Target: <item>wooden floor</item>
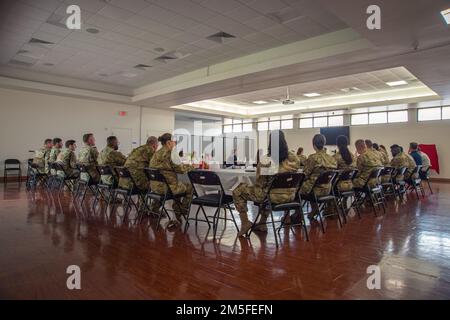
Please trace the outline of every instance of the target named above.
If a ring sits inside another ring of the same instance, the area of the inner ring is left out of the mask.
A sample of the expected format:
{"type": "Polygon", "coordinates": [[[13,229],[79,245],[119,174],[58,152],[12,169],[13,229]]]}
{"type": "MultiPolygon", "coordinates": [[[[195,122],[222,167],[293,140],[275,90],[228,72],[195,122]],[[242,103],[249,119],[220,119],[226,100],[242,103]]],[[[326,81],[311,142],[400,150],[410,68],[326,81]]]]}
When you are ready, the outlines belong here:
{"type": "Polygon", "coordinates": [[[353,215],[343,229],[339,228],[336,220],[328,221],[326,234],[322,234],[318,225],[310,226],[310,241],[306,242],[300,231],[295,235],[287,230],[281,233],[281,247],[276,249],[272,232],[260,235],[253,234],[250,240],[236,239],[236,232],[231,223],[227,225],[219,240],[213,242],[211,234],[203,224],[196,230],[192,225],[186,234],[178,230],[165,231],[163,227],[156,233],[154,220],[149,227],[147,219],[140,225],[120,222],[121,210],[107,218],[99,209],[96,213],[72,203],[70,195],[51,197],[39,190],[35,193],[26,192],[24,184],[10,183],[0,186],[0,298],[5,299],[393,299],[446,299],[450,298],[450,185],[434,183],[434,194],[418,201],[412,193],[401,206],[390,200],[387,214],[376,218],[371,211],[365,211],[361,220],[353,215]],[[77,264],[81,269],[81,290],[68,290],[66,286],[66,267],[77,264]],[[369,290],[366,285],[368,275],[366,271],[369,265],[378,265],[381,269],[381,289],[369,290]]]}

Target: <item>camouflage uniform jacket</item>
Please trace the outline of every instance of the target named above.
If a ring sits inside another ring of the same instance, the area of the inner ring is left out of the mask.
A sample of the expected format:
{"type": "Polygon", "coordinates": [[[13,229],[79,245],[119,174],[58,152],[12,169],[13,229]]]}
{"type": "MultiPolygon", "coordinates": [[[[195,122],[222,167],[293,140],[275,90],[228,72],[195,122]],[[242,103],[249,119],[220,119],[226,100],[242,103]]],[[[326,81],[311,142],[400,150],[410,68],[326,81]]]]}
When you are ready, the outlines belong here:
{"type": "MultiPolygon", "coordinates": [[[[48,164],[51,163],[56,162],[58,154],[61,152],[61,149],[54,146],[53,146],[50,152],[48,160],[46,164],[46,166],[45,170],[48,171],[49,169],[49,168],[48,164]]],[[[54,172],[51,173],[54,174],[54,172]]]]}
{"type": "MultiPolygon", "coordinates": [[[[96,168],[98,156],[99,154],[97,148],[94,146],[84,145],[81,149],[78,154],[78,163],[82,164],[87,166],[88,171],[93,180],[98,180],[98,173],[96,168]]],[[[81,175],[81,179],[82,179],[86,181],[88,180],[88,176],[84,173],[81,175]]]]}
{"type": "MultiPolygon", "coordinates": [[[[359,188],[363,187],[367,181],[373,169],[379,167],[383,167],[382,162],[380,156],[371,149],[366,149],[365,152],[360,155],[357,159],[358,176],[354,180],[354,185],[359,188]]],[[[378,182],[376,181],[370,181],[368,185],[373,186],[378,182]]]]}
{"type": "MultiPolygon", "coordinates": [[[[177,164],[173,162],[172,155],[172,151],[165,147],[163,147],[156,151],[151,160],[149,164],[150,168],[159,169],[161,173],[165,178],[171,189],[172,190],[178,190],[177,186],[178,182],[177,174],[184,174],[194,169],[191,165],[181,164],[177,164]]],[[[165,186],[163,183],[152,181],[151,184],[151,189],[156,192],[161,193],[165,193],[165,186]]]]}
{"type": "MultiPolygon", "coordinates": [[[[115,174],[114,167],[119,166],[123,166],[126,160],[126,157],[120,152],[108,146],[106,146],[100,153],[98,159],[98,164],[101,165],[107,165],[111,167],[113,174],[115,174]]],[[[106,184],[113,184],[114,181],[112,176],[108,175],[102,175],[101,178],[102,182],[106,184]]]]}
{"type": "MultiPolygon", "coordinates": [[[[153,149],[150,145],[146,144],[139,147],[132,150],[132,151],[126,160],[123,166],[127,168],[130,172],[130,173],[136,184],[136,187],[142,190],[148,189],[148,181],[146,177],[144,172],[144,168],[148,167],[149,163],[155,153],[153,149]]],[[[130,188],[130,181],[125,178],[120,178],[119,182],[119,186],[123,188],[130,188]]]]}
{"type": "MultiPolygon", "coordinates": [[[[305,176],[306,174],[306,179],[302,186],[301,191],[302,194],[309,194],[312,190],[313,187],[316,180],[322,172],[329,170],[337,170],[337,163],[334,157],[327,154],[325,150],[320,150],[313,154],[308,157],[304,171],[305,176]]],[[[330,184],[325,185],[321,185],[316,187],[314,191],[317,195],[325,195],[329,193],[331,188],[330,184]]]]}
{"type": "Polygon", "coordinates": [[[397,169],[401,168],[402,167],[407,167],[408,171],[406,172],[404,177],[397,177],[398,180],[409,179],[412,171],[413,171],[416,166],[416,164],[414,160],[406,154],[403,152],[401,152],[395,156],[391,161],[391,166],[397,169]]]}
{"type": "Polygon", "coordinates": [[[35,152],[35,156],[33,159],[33,163],[38,166],[38,171],[41,173],[47,173],[48,171],[48,162],[50,154],[51,148],[47,148],[46,146],[43,146],[35,152]]]}
{"type": "MultiPolygon", "coordinates": [[[[351,153],[350,153],[352,160],[351,164],[347,164],[342,157],[342,156],[338,150],[334,156],[333,156],[337,163],[337,169],[340,170],[352,169],[356,169],[357,165],[356,164],[356,157],[351,153]]],[[[354,187],[352,181],[340,181],[337,186],[337,187],[341,192],[350,190],[354,187]]]]}
{"type": "Polygon", "coordinates": [[[303,167],[306,165],[307,158],[306,156],[302,154],[303,155],[297,155],[297,158],[298,156],[300,162],[300,166],[303,167]]]}
{"type": "MultiPolygon", "coordinates": [[[[77,161],[75,153],[71,150],[70,149],[66,149],[59,153],[56,162],[61,163],[66,173],[70,176],[71,176],[76,168],[76,161],[77,161]]],[[[64,172],[58,170],[57,174],[63,176],[64,176],[64,172]]]]}

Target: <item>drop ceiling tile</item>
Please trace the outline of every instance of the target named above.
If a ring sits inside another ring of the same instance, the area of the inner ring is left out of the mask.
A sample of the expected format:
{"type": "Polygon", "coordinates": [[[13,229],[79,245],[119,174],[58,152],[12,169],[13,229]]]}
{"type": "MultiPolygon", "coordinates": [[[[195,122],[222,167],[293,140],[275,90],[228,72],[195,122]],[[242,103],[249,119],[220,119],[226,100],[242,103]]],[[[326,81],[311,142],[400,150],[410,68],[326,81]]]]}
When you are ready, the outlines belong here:
{"type": "Polygon", "coordinates": [[[123,35],[135,37],[140,39],[148,33],[142,29],[138,28],[135,27],[128,24],[123,23],[118,25],[111,29],[111,31],[119,33],[123,35]]]}
{"type": "Polygon", "coordinates": [[[151,5],[141,10],[139,14],[149,18],[162,24],[166,24],[172,27],[177,28],[181,30],[185,30],[192,27],[198,25],[198,22],[166,9],[155,5],[151,5]]]}
{"type": "Polygon", "coordinates": [[[117,7],[131,11],[135,13],[139,13],[142,9],[148,6],[149,6],[149,2],[148,2],[144,0],[110,0],[110,4],[116,7],[117,7]]]}
{"type": "Polygon", "coordinates": [[[34,33],[33,33],[32,37],[43,40],[49,42],[57,43],[63,40],[66,36],[67,35],[57,35],[52,33],[48,33],[40,30],[34,33]]]}
{"type": "Polygon", "coordinates": [[[3,13],[17,18],[20,17],[24,17],[36,20],[42,21],[46,21],[51,14],[51,12],[27,5],[23,3],[19,2],[16,2],[8,8],[7,12],[3,13]]]}
{"type": "Polygon", "coordinates": [[[145,30],[154,33],[161,35],[165,37],[173,37],[183,32],[184,31],[152,20],[147,17],[139,15],[135,15],[127,20],[127,23],[134,26],[145,30]]]}
{"type": "Polygon", "coordinates": [[[123,21],[133,16],[134,14],[133,12],[128,10],[112,6],[113,5],[108,5],[99,10],[98,13],[99,14],[105,17],[118,20],[123,21]]]}
{"type": "Polygon", "coordinates": [[[93,13],[95,13],[107,5],[107,2],[102,0],[67,0],[64,2],[68,5],[72,5],[72,4],[80,6],[81,11],[83,16],[83,11],[89,11],[93,13]]]}
{"type": "Polygon", "coordinates": [[[205,7],[212,10],[222,14],[225,14],[235,9],[239,4],[237,1],[233,0],[225,0],[227,1],[219,0],[206,0],[202,2],[201,1],[201,6],[205,7]]]}
{"type": "Polygon", "coordinates": [[[279,0],[254,0],[252,1],[245,1],[245,4],[250,7],[263,14],[266,14],[279,11],[287,7],[287,5],[281,1],[279,0]]]}
{"type": "Polygon", "coordinates": [[[217,12],[211,10],[188,0],[169,0],[171,1],[163,0],[151,0],[152,3],[160,7],[164,8],[195,20],[198,22],[202,22],[205,20],[217,15],[217,12]]]}
{"type": "Polygon", "coordinates": [[[118,26],[120,23],[118,20],[109,18],[100,14],[96,14],[92,16],[87,20],[87,23],[92,25],[98,27],[109,30],[114,28],[118,26]]]}
{"type": "Polygon", "coordinates": [[[258,17],[262,15],[261,14],[255,10],[244,5],[240,4],[236,7],[236,8],[228,12],[222,13],[225,15],[235,20],[240,22],[244,22],[258,17]]]}
{"type": "Polygon", "coordinates": [[[44,23],[42,24],[41,24],[38,30],[42,32],[44,32],[56,35],[57,36],[66,36],[72,32],[72,30],[66,28],[60,27],[48,23],[44,23]]]}
{"type": "Polygon", "coordinates": [[[191,33],[199,36],[205,38],[216,33],[220,32],[220,29],[204,24],[200,24],[196,26],[188,29],[186,30],[191,33]]]}
{"type": "Polygon", "coordinates": [[[278,23],[273,20],[264,16],[260,16],[256,18],[254,18],[244,22],[244,24],[254,29],[255,30],[261,30],[275,26],[278,23]]]}
{"type": "Polygon", "coordinates": [[[170,39],[173,40],[178,41],[183,43],[184,44],[189,44],[199,40],[203,39],[203,37],[187,32],[182,33],[170,39]]]}
{"type": "Polygon", "coordinates": [[[19,0],[22,2],[28,5],[41,9],[51,12],[52,12],[57,9],[60,5],[61,2],[58,0],[38,0],[40,1],[32,0],[19,0]]]}

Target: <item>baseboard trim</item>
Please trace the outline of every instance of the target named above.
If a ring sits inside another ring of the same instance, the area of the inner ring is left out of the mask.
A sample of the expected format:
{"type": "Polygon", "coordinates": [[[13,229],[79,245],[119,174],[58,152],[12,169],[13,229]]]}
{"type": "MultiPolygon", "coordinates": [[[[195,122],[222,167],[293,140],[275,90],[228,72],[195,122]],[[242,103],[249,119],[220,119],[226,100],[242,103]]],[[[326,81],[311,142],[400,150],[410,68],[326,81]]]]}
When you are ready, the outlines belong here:
{"type": "MultiPolygon", "coordinates": [[[[27,180],[27,176],[22,176],[20,177],[14,176],[12,177],[7,177],[6,182],[6,183],[11,182],[20,182],[25,181],[27,180]]],[[[4,183],[4,177],[0,177],[0,183],[4,183]]]]}
{"type": "Polygon", "coordinates": [[[450,183],[450,179],[446,178],[430,178],[430,181],[433,182],[446,183],[450,183]]]}

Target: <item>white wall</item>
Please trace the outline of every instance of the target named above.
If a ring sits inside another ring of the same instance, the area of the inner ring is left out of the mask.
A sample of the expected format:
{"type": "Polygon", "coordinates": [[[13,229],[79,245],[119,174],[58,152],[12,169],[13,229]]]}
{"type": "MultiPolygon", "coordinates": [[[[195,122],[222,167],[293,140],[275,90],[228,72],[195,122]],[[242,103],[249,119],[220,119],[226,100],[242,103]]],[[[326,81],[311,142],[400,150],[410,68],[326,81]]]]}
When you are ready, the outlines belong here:
{"type": "Polygon", "coordinates": [[[174,125],[174,111],[158,110],[143,107],[141,120],[141,108],[137,106],[66,97],[0,88],[0,175],[3,175],[3,161],[7,158],[16,158],[23,161],[25,169],[26,159],[33,157],[28,151],[33,150],[41,146],[45,138],[61,137],[64,141],[68,139],[75,139],[79,149],[82,145],[82,136],[85,133],[91,132],[96,136],[97,146],[100,150],[105,146],[107,135],[116,134],[122,137],[121,147],[125,153],[141,144],[145,142],[146,137],[151,134],[158,135],[162,132],[172,132],[174,125]],[[119,111],[126,111],[126,116],[119,116],[119,111]]]}

